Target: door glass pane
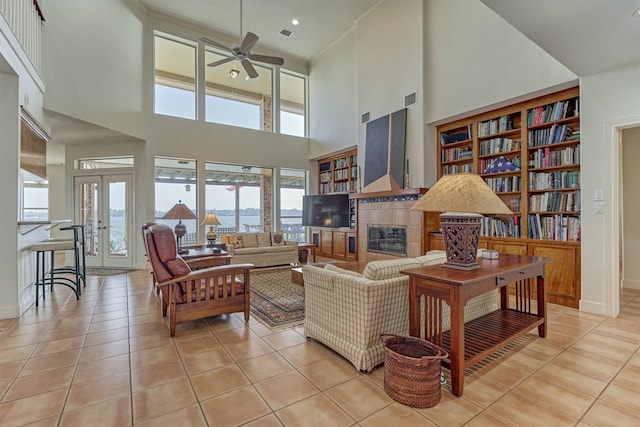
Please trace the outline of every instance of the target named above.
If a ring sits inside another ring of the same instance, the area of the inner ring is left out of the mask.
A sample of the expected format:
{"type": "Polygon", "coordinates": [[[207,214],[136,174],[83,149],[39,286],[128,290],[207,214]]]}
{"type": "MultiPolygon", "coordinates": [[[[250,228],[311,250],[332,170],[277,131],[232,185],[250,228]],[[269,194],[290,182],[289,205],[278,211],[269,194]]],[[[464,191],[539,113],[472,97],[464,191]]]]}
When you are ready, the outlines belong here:
{"type": "Polygon", "coordinates": [[[98,213],[99,204],[98,193],[98,183],[86,183],[80,184],[80,217],[81,222],[85,227],[85,246],[86,256],[91,257],[95,257],[99,255],[99,249],[98,234],[99,230],[98,213]]]}
{"type": "Polygon", "coordinates": [[[126,257],[128,254],[128,238],[127,234],[128,226],[128,220],[126,198],[126,182],[109,182],[109,222],[108,226],[109,234],[109,256],[126,257]]]}

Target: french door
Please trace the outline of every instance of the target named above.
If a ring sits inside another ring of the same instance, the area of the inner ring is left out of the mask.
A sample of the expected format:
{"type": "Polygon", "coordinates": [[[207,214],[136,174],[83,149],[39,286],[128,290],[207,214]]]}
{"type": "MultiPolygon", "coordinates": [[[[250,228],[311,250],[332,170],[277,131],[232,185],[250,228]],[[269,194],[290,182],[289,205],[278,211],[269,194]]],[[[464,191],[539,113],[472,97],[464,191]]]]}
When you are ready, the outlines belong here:
{"type": "Polygon", "coordinates": [[[85,247],[86,265],[90,267],[103,267],[132,268],[133,264],[132,236],[133,212],[132,182],[133,178],[132,174],[102,174],[104,175],[74,176],[74,208],[75,222],[85,225],[85,233],[84,237],[85,247]]]}

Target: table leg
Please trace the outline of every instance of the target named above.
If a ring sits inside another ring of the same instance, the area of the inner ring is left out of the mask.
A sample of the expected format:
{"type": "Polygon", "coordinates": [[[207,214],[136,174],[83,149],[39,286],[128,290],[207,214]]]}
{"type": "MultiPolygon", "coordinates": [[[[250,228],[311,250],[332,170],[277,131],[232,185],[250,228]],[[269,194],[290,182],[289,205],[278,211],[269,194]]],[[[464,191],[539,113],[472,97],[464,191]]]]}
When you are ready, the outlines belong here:
{"type": "Polygon", "coordinates": [[[409,281],[410,281],[409,292],[409,332],[410,336],[416,337],[420,338],[420,312],[417,295],[416,289],[417,283],[413,276],[410,276],[409,281]]]}
{"type": "Polygon", "coordinates": [[[537,276],[536,288],[537,290],[537,314],[544,319],[543,323],[538,326],[538,332],[540,337],[545,338],[547,333],[547,325],[546,302],[546,286],[544,276],[537,276]]]}
{"type": "MultiPolygon", "coordinates": [[[[460,303],[455,303],[450,305],[451,321],[451,328],[450,335],[451,339],[450,358],[450,365],[452,393],[456,396],[460,397],[463,393],[465,362],[464,353],[465,355],[464,336],[464,304],[460,303]]],[[[454,301],[460,301],[456,297],[454,301]]]]}

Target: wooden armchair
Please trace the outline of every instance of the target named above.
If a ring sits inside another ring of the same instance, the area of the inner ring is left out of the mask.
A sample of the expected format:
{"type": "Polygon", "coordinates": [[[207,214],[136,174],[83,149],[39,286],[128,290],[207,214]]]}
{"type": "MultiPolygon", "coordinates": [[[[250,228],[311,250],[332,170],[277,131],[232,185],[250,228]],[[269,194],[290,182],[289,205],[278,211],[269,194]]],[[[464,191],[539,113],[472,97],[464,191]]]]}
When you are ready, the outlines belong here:
{"type": "Polygon", "coordinates": [[[163,316],[169,315],[170,336],[175,336],[176,322],[193,320],[216,315],[244,311],[245,322],[249,321],[250,299],[250,271],[254,264],[240,264],[211,267],[193,271],[185,261],[178,255],[173,231],[168,226],[160,224],[146,224],[142,228],[146,248],[154,279],[161,295],[163,316]]]}

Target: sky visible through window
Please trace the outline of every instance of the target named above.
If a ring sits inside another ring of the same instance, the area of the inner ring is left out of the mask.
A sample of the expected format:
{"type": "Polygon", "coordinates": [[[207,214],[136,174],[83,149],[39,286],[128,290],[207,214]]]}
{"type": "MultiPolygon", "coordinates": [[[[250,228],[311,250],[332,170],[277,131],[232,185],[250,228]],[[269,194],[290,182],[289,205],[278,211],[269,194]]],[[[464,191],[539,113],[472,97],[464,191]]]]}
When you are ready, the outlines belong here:
{"type": "MultiPolygon", "coordinates": [[[[218,123],[252,129],[260,130],[260,107],[254,104],[207,95],[205,99],[205,121],[218,123]]],[[[160,114],[190,119],[195,119],[195,94],[191,91],[155,84],[155,113],[160,114]]],[[[155,203],[156,210],[167,211],[180,200],[192,209],[196,210],[196,197],[197,189],[191,184],[188,192],[185,184],[156,184],[155,203]]],[[[205,190],[206,206],[206,212],[218,209],[226,210],[235,209],[235,187],[229,186],[207,185],[205,190]]],[[[304,115],[281,111],[281,132],[290,135],[304,136],[304,115]]],[[[241,187],[240,209],[260,207],[260,196],[259,187],[241,187]]],[[[281,209],[302,209],[302,196],[304,190],[295,191],[282,190],[281,195],[281,209]]]]}

